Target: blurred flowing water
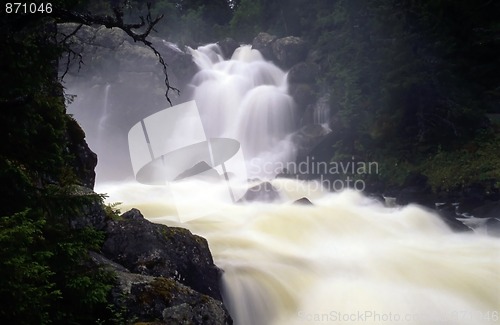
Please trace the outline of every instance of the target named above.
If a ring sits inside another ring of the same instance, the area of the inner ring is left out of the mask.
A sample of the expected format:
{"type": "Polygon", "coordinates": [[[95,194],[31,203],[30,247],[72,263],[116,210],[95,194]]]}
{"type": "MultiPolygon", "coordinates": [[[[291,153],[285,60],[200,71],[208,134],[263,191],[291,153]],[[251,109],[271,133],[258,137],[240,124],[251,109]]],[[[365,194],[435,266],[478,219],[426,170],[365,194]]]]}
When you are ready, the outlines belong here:
{"type": "MultiPolygon", "coordinates": [[[[150,221],[174,226],[185,227],[207,239],[216,264],[224,270],[222,281],[224,300],[237,325],[350,324],[499,324],[500,292],[500,240],[483,235],[453,233],[436,215],[417,206],[388,208],[358,192],[346,190],[340,193],[328,193],[315,184],[277,178],[271,182],[281,192],[281,201],[273,203],[230,204],[211,195],[210,199],[195,202],[174,200],[164,187],[154,187],[133,183],[102,186],[99,190],[110,194],[110,202],[125,202],[123,209],[138,207],[150,221]],[[202,218],[180,224],[176,216],[178,204],[207,206],[215,212],[202,218]],[[307,195],[314,205],[297,205],[290,202],[307,195]]],[[[225,188],[223,184],[212,184],[210,191],[223,194],[225,188]]],[[[190,192],[205,191],[206,187],[191,185],[190,192]]]]}
{"type": "MultiPolygon", "coordinates": [[[[222,281],[224,301],[237,325],[354,324],[500,324],[500,240],[483,235],[453,233],[435,214],[415,206],[389,208],[357,192],[348,190],[331,194],[316,183],[274,178],[271,182],[279,193],[281,199],[272,203],[233,203],[220,199],[227,191],[226,184],[218,183],[180,182],[169,187],[181,186],[188,194],[183,199],[172,196],[168,186],[147,186],[133,181],[99,182],[95,191],[109,194],[108,202],[122,202],[121,211],[136,207],[152,222],[185,227],[207,239],[216,264],[224,270],[222,281]],[[180,223],[177,209],[195,205],[212,212],[201,218],[180,223]],[[291,202],[307,196],[314,205],[298,205],[291,202]]],[[[191,82],[192,99],[196,100],[208,137],[226,137],[240,141],[247,162],[256,168],[260,164],[293,161],[294,149],[288,138],[296,126],[294,103],[287,93],[286,73],[263,59],[260,53],[247,46],[238,48],[230,60],[224,60],[218,47],[213,44],[190,51],[200,69],[191,82]]],[[[98,122],[98,129],[111,120],[108,106],[115,86],[109,84],[92,93],[106,94],[101,100],[91,99],[105,112],[93,120],[98,122]]],[[[318,111],[316,118],[318,123],[325,122],[324,112],[318,111]]],[[[253,176],[271,176],[254,167],[253,176]]],[[[242,180],[240,186],[246,188],[256,185],[242,180]]],[[[90,123],[87,130],[99,131],[90,123]]]]}
{"type": "Polygon", "coordinates": [[[275,176],[264,173],[262,165],[267,162],[282,163],[294,160],[295,154],[293,146],[288,137],[296,127],[294,102],[287,92],[286,73],[270,62],[265,61],[260,53],[249,45],[242,46],[237,49],[229,60],[225,60],[217,44],[210,44],[191,51],[195,62],[200,67],[200,71],[192,79],[193,97],[197,104],[204,124],[206,133],[209,138],[220,137],[226,137],[235,139],[239,141],[244,155],[253,168],[249,171],[252,176],[275,176]]]}

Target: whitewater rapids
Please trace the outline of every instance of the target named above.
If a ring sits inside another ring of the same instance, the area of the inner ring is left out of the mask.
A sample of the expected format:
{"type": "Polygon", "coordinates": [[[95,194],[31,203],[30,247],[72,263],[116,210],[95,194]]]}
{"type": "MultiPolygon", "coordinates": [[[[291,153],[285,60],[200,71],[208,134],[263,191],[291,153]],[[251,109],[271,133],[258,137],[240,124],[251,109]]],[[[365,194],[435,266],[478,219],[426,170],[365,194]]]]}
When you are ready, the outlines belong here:
{"type": "Polygon", "coordinates": [[[452,232],[436,215],[417,206],[388,208],[358,192],[347,190],[340,193],[329,193],[308,183],[282,179],[272,181],[282,197],[281,202],[236,204],[217,199],[226,189],[224,184],[186,184],[192,193],[208,191],[212,193],[205,201],[176,200],[165,186],[148,186],[135,183],[100,185],[98,192],[108,193],[110,202],[122,202],[121,211],[134,207],[139,208],[150,221],[167,225],[185,227],[207,239],[216,265],[223,269],[223,297],[236,325],[354,324],[500,324],[500,240],[480,234],[460,234],[452,232]],[[210,214],[187,222],[180,222],[176,214],[179,205],[209,206],[210,214]],[[306,195],[315,205],[298,205],[291,202],[306,195]]]}

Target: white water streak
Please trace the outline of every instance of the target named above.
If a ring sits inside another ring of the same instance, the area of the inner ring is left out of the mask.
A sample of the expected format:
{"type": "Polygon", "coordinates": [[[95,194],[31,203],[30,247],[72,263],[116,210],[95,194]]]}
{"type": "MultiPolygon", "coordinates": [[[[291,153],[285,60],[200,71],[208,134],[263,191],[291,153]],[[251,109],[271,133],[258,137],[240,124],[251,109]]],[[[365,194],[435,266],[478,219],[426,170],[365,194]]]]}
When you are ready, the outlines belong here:
{"type": "MultiPolygon", "coordinates": [[[[304,183],[287,180],[275,180],[272,185],[282,189],[283,202],[272,204],[236,204],[218,203],[213,197],[195,204],[219,207],[212,215],[181,224],[175,221],[175,205],[193,203],[173,201],[164,188],[130,184],[100,189],[110,194],[110,201],[128,202],[123,208],[138,207],[151,221],[188,228],[207,239],[216,264],[224,270],[223,283],[225,300],[237,325],[350,324],[497,324],[500,305],[500,241],[486,236],[454,233],[435,215],[416,206],[400,208],[388,208],[351,190],[336,194],[313,190],[308,193],[315,206],[293,205],[289,202],[304,194],[304,183]],[[295,182],[297,191],[291,187],[295,182]],[[341,317],[350,317],[340,322],[341,317]]],[[[223,185],[212,184],[211,191],[223,191],[223,185]]],[[[193,186],[193,191],[202,191],[204,187],[193,186]]]]}
{"type": "Polygon", "coordinates": [[[286,73],[271,63],[264,61],[261,54],[249,46],[243,46],[237,49],[230,60],[223,60],[219,47],[213,43],[191,51],[194,59],[200,69],[193,79],[194,94],[193,98],[199,107],[208,137],[227,137],[235,139],[240,142],[245,157],[257,159],[255,163],[261,163],[263,156],[267,160],[289,161],[295,157],[292,147],[282,143],[287,141],[287,137],[293,130],[295,121],[293,100],[287,93],[286,73]]]}

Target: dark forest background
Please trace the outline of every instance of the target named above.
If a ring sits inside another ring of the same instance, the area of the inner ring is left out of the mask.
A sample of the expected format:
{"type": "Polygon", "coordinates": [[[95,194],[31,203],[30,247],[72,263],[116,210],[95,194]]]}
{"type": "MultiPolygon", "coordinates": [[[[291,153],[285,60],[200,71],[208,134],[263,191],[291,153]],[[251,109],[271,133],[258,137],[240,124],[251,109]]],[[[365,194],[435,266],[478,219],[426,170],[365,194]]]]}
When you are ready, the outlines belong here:
{"type": "MultiPolygon", "coordinates": [[[[402,1],[392,0],[312,1],[302,0],[174,1],[165,0],[152,2],[152,12],[166,14],[158,29],[159,33],[171,41],[192,46],[219,40],[229,36],[240,42],[250,43],[259,32],[267,32],[278,37],[297,36],[305,39],[316,55],[311,59],[320,66],[321,75],[317,80],[317,89],[330,94],[331,124],[341,136],[331,149],[333,161],[354,155],[364,161],[378,161],[381,165],[381,175],[376,175],[386,184],[401,185],[408,173],[424,174],[435,191],[447,191],[480,182],[491,191],[497,191],[500,166],[500,145],[498,140],[500,109],[500,4],[494,1],[469,1],[440,0],[402,1]]],[[[135,8],[144,10],[145,2],[130,1],[130,18],[135,8]]]]}
{"type": "MultiPolygon", "coordinates": [[[[151,2],[151,15],[164,14],[163,18],[156,27],[157,35],[179,44],[192,46],[231,37],[240,42],[250,42],[260,32],[267,32],[279,37],[292,35],[304,38],[315,54],[313,59],[323,71],[316,81],[319,90],[330,93],[331,123],[341,136],[330,146],[332,160],[354,155],[365,161],[378,161],[381,165],[379,179],[387,184],[401,185],[409,172],[424,174],[435,191],[451,191],[479,183],[488,193],[499,193],[500,182],[500,2],[488,0],[352,0],[348,1],[336,0],[165,0],[151,2]]],[[[72,21],[67,12],[111,15],[113,6],[122,6],[125,21],[133,21],[148,11],[146,1],[99,1],[55,0],[53,13],[9,14],[1,7],[0,36],[0,249],[0,318],[3,323],[30,324],[87,324],[120,323],[119,312],[107,306],[107,295],[112,283],[111,275],[88,264],[88,250],[98,250],[103,241],[103,233],[91,228],[74,229],[71,221],[88,213],[88,206],[102,203],[102,196],[83,194],[74,185],[84,185],[74,167],[75,156],[71,149],[71,139],[83,139],[83,134],[66,113],[66,99],[58,75],[58,60],[68,49],[58,39],[54,23],[72,21]]]]}

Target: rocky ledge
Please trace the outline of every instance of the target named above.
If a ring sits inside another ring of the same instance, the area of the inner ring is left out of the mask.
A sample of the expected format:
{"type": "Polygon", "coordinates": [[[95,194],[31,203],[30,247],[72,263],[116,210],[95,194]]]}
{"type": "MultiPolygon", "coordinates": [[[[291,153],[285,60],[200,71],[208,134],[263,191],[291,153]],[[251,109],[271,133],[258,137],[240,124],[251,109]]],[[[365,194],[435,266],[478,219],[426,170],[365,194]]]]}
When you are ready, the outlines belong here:
{"type": "Polygon", "coordinates": [[[91,257],[93,262],[113,272],[116,276],[116,284],[112,290],[111,301],[115,310],[120,310],[124,319],[134,322],[175,325],[180,324],[196,324],[215,325],[232,324],[232,319],[223,304],[219,284],[221,272],[214,264],[207,242],[204,238],[194,235],[186,229],[151,223],[143,217],[139,210],[133,209],[114,219],[108,219],[104,228],[106,239],[100,253],[91,252],[91,257]]]}

